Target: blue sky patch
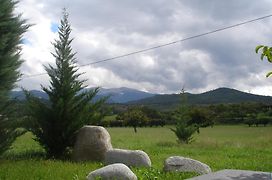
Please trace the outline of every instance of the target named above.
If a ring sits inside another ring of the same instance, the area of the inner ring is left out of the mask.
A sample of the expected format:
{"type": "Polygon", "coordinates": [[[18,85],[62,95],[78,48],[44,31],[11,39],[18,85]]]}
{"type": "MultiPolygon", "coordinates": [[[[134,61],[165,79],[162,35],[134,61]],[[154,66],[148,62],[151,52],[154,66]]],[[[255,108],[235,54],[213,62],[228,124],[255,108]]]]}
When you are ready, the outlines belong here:
{"type": "Polygon", "coordinates": [[[22,38],[22,44],[29,45],[33,44],[27,39],[26,38],[22,38]]]}
{"type": "Polygon", "coordinates": [[[51,31],[55,33],[56,32],[58,31],[58,24],[56,23],[51,23],[51,28],[50,26],[51,31]]]}

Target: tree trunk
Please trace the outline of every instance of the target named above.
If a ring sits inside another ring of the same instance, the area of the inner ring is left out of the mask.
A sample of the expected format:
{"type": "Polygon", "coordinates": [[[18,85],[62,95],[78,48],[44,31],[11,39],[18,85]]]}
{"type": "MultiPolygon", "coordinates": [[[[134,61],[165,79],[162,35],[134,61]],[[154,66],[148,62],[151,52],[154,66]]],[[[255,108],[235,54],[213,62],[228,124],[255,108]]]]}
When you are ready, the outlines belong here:
{"type": "Polygon", "coordinates": [[[137,129],[136,128],[138,127],[134,126],[134,132],[137,133],[137,129]]]}

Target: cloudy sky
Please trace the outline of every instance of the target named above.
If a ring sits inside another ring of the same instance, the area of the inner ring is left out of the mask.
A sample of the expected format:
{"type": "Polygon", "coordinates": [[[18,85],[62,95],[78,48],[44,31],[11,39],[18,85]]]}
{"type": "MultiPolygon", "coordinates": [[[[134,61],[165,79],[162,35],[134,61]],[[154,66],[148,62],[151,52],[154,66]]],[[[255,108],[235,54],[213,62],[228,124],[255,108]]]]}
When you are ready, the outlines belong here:
{"type": "MultiPolygon", "coordinates": [[[[44,73],[43,65],[55,62],[52,56],[53,48],[51,43],[57,36],[57,27],[62,16],[63,6],[68,9],[70,22],[72,27],[73,48],[77,55],[78,64],[81,65],[144,49],[178,40],[267,15],[272,14],[272,0],[205,0],[137,0],[79,0],[75,1],[65,0],[20,0],[16,11],[23,14],[23,18],[27,19],[30,24],[34,24],[25,35],[22,56],[25,61],[20,71],[26,75],[44,73]]],[[[99,86],[105,88],[127,87],[155,93],[169,93],[178,92],[183,86],[188,92],[199,93],[221,87],[235,88],[247,92],[268,95],[272,95],[272,78],[266,78],[265,74],[272,69],[272,64],[259,60],[259,56],[254,51],[256,45],[262,44],[271,45],[272,35],[272,17],[263,20],[172,45],[154,50],[106,62],[80,68],[81,72],[86,72],[81,78],[88,79],[87,83],[90,87],[99,86]]],[[[47,85],[49,80],[46,75],[29,78],[23,78],[18,84],[28,89],[40,89],[40,84],[47,85]]]]}

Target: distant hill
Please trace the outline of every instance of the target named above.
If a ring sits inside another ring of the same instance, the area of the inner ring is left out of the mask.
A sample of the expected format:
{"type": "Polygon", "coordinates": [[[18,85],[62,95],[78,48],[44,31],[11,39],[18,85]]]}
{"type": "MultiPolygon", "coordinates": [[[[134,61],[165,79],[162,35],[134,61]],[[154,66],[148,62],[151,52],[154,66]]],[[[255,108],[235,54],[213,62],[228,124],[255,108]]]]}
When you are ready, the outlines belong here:
{"type": "MultiPolygon", "coordinates": [[[[134,101],[150,97],[154,96],[154,94],[149,93],[133,89],[123,87],[121,88],[104,89],[102,87],[99,92],[95,98],[96,99],[107,96],[111,96],[110,97],[108,100],[109,103],[126,103],[130,101],[134,101]]],[[[47,99],[49,99],[48,98],[47,94],[42,91],[34,90],[29,91],[35,96],[40,98],[47,99]]],[[[24,93],[21,91],[12,91],[11,96],[12,98],[16,98],[20,100],[24,100],[25,98],[24,93]]]]}
{"type": "MultiPolygon", "coordinates": [[[[233,89],[227,88],[219,88],[214,90],[199,94],[194,94],[186,93],[187,101],[188,104],[199,105],[204,105],[229,103],[232,104],[246,102],[257,102],[261,103],[272,104],[272,97],[270,96],[264,96],[247,93],[233,89]]],[[[180,96],[177,94],[167,94],[163,95],[155,95],[155,96],[136,101],[129,102],[129,104],[140,105],[149,105],[157,108],[161,108],[165,109],[172,108],[176,106],[180,103],[180,96]]]]}
{"type": "MultiPolygon", "coordinates": [[[[180,96],[177,94],[171,94],[157,95],[137,90],[123,87],[119,88],[105,89],[101,88],[98,94],[95,98],[95,100],[106,96],[110,96],[108,103],[115,103],[135,105],[148,105],[155,108],[162,109],[170,109],[176,107],[180,102],[180,96]]],[[[189,104],[198,105],[206,105],[215,104],[228,103],[232,104],[246,102],[258,102],[268,104],[272,104],[272,97],[268,96],[264,96],[247,93],[233,89],[227,88],[219,88],[214,90],[199,94],[186,93],[187,101],[189,104]]],[[[48,99],[48,95],[41,91],[33,90],[31,92],[35,96],[44,99],[48,99]]],[[[20,100],[22,100],[25,98],[22,91],[13,91],[10,96],[15,97],[20,100]]]]}

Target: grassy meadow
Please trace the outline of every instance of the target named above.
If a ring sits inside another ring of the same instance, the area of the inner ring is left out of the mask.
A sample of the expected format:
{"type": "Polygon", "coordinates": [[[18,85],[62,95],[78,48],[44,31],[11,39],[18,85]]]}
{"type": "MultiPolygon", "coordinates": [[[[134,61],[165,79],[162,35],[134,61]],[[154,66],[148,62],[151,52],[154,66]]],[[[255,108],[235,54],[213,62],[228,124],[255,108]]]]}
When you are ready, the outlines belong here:
{"type": "MultiPolygon", "coordinates": [[[[142,169],[132,168],[133,172],[137,175],[139,179],[184,179],[196,175],[191,173],[166,173],[162,172],[163,162],[167,157],[174,155],[184,156],[198,160],[209,165],[213,171],[224,169],[239,169],[272,172],[272,127],[249,127],[241,125],[242,126],[216,126],[212,128],[204,128],[200,130],[200,134],[195,134],[195,140],[192,144],[186,145],[177,144],[175,135],[168,127],[158,128],[139,128],[136,135],[132,128],[107,128],[110,134],[112,139],[113,148],[136,149],[141,149],[148,153],[152,162],[152,169],[142,169]]],[[[33,137],[29,132],[15,141],[13,149],[6,152],[0,160],[0,179],[21,179],[84,179],[89,172],[94,170],[103,166],[103,163],[75,163],[67,161],[51,160],[44,159],[44,151],[36,142],[32,140],[33,137]]]]}

